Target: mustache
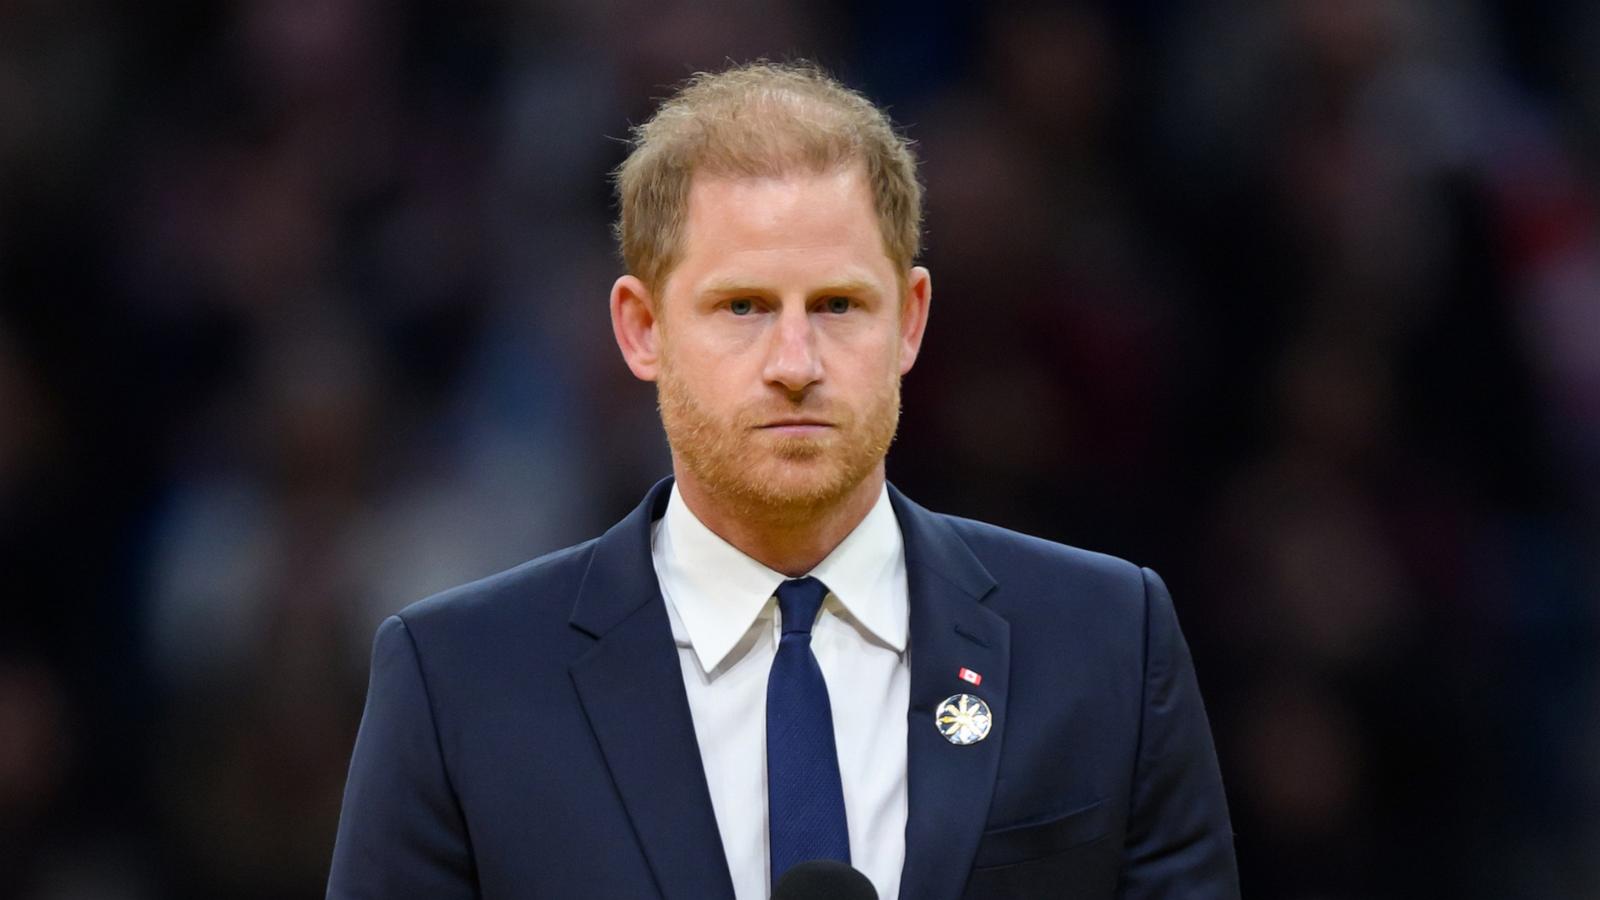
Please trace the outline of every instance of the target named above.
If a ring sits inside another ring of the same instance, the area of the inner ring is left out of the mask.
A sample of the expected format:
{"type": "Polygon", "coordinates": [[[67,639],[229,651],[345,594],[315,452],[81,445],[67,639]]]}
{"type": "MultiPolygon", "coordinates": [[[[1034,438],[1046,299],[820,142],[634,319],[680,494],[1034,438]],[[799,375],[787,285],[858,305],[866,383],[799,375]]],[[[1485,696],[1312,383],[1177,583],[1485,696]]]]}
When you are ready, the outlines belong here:
{"type": "Polygon", "coordinates": [[[776,422],[800,419],[833,424],[848,423],[853,417],[847,408],[829,401],[804,397],[787,403],[764,402],[740,409],[735,416],[734,423],[739,426],[759,427],[776,422]]]}

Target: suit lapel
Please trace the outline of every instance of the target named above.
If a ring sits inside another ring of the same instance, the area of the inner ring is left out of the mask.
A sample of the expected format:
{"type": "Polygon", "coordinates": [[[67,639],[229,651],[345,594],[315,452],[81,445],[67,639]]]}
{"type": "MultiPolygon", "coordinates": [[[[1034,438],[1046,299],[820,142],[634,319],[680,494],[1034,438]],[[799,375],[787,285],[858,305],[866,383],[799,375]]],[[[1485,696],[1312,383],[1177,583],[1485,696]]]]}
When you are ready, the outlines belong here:
{"type": "Polygon", "coordinates": [[[1008,622],[978,602],[994,587],[995,581],[949,524],[913,503],[891,486],[891,499],[904,536],[910,605],[910,641],[911,689],[908,730],[908,817],[901,897],[929,900],[959,897],[963,891],[991,803],[1007,719],[1006,703],[1010,666],[1008,622]],[[975,695],[989,705],[994,721],[986,739],[963,747],[948,742],[935,726],[935,710],[947,698],[960,692],[975,695]],[[957,675],[964,667],[982,675],[981,685],[969,685],[957,675]]]}
{"type": "Polygon", "coordinates": [[[598,639],[592,649],[572,664],[571,675],[589,722],[663,897],[687,900],[732,899],[734,895],[683,684],[680,665],[650,556],[650,523],[665,504],[671,481],[657,483],[640,507],[597,541],[571,619],[573,625],[598,639]]]}

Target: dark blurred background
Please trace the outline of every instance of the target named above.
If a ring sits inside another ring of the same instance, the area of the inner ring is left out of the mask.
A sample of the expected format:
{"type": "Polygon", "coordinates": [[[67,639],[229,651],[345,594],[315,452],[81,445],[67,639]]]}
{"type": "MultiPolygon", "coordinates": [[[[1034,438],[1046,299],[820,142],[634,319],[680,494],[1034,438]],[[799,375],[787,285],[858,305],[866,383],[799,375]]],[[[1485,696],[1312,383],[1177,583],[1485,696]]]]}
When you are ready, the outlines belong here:
{"type": "Polygon", "coordinates": [[[620,140],[675,80],[730,58],[812,56],[884,104],[917,142],[929,191],[926,252],[937,290],[927,349],[910,379],[890,478],[927,505],[1132,558],[1166,575],[1193,646],[1228,781],[1246,895],[1255,898],[1600,898],[1600,7],[1589,3],[1336,0],[1057,3],[576,2],[307,0],[139,5],[99,0],[0,0],[0,895],[31,900],[320,897],[376,621],[418,597],[598,533],[669,469],[649,387],[630,379],[611,340],[604,297],[619,268],[607,231],[620,140]]]}

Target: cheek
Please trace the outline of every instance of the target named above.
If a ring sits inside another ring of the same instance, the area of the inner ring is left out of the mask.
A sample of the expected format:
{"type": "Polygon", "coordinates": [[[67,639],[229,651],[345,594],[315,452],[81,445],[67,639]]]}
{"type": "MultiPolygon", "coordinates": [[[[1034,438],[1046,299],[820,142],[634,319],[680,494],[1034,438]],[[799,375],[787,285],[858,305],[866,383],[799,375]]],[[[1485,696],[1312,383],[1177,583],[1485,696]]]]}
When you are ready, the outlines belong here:
{"type": "Polygon", "coordinates": [[[828,368],[838,381],[862,390],[875,388],[887,381],[897,380],[901,373],[901,345],[897,334],[880,331],[869,333],[859,333],[850,340],[836,341],[828,368]]]}
{"type": "Polygon", "coordinates": [[[676,347],[667,355],[668,363],[682,381],[699,387],[710,389],[729,380],[732,368],[727,357],[705,347],[684,346],[676,347]]]}
{"type": "Polygon", "coordinates": [[[697,407],[707,411],[721,411],[738,402],[742,380],[731,360],[706,349],[675,345],[671,350],[662,354],[663,375],[672,383],[674,389],[697,407]]]}
{"type": "Polygon", "coordinates": [[[660,346],[662,354],[672,356],[679,369],[736,370],[760,354],[763,320],[755,316],[746,320],[723,316],[707,316],[674,321],[661,331],[660,346]]]}

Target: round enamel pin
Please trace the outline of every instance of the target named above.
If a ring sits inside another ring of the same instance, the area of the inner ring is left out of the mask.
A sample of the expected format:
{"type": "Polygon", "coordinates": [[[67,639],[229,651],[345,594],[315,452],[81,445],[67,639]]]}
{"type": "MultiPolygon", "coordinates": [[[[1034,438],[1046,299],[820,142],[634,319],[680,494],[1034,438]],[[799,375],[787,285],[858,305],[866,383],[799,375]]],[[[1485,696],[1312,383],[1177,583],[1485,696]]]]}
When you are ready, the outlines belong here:
{"type": "Polygon", "coordinates": [[[969,745],[983,740],[989,734],[992,723],[992,715],[987,703],[974,695],[962,693],[949,697],[938,706],[935,713],[936,725],[941,734],[950,742],[957,745],[969,745]]]}

